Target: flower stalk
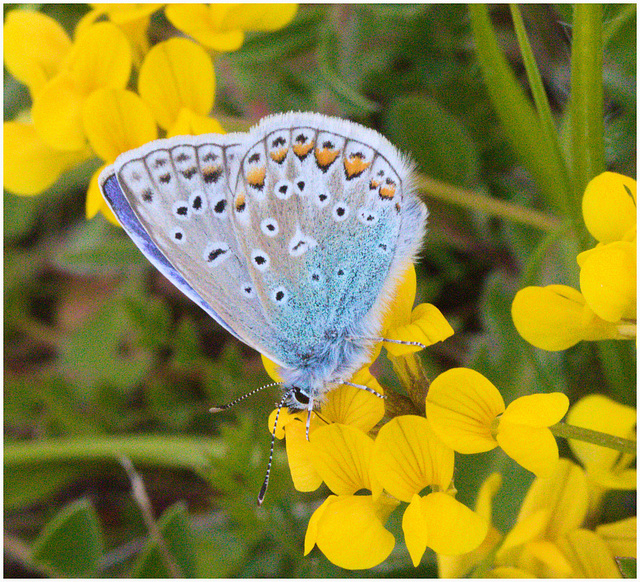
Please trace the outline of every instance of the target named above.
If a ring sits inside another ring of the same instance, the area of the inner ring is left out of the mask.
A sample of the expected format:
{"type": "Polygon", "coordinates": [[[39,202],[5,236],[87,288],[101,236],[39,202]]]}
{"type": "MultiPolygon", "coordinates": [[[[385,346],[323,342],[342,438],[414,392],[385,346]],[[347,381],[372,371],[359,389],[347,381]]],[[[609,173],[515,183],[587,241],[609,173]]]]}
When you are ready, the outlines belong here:
{"type": "Polygon", "coordinates": [[[627,454],[636,454],[637,442],[632,440],[589,429],[560,422],[549,427],[549,428],[554,435],[569,439],[579,440],[615,450],[627,454]]]}

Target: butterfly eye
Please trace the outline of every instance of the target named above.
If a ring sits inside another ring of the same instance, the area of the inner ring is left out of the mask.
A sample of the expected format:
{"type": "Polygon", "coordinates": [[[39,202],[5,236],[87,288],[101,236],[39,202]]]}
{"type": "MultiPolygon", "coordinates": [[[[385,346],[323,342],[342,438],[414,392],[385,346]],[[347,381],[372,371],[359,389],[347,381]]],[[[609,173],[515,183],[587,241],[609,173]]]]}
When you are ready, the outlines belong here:
{"type": "Polygon", "coordinates": [[[292,396],[296,403],[305,406],[309,403],[309,399],[308,395],[303,392],[301,388],[295,387],[294,388],[292,396]]]}

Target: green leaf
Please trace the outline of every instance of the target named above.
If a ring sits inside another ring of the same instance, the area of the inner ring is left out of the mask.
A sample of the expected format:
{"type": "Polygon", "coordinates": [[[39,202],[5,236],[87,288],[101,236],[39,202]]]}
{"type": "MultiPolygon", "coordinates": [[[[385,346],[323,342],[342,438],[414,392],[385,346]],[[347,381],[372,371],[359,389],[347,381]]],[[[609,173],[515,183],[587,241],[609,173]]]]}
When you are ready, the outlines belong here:
{"type": "Polygon", "coordinates": [[[69,504],[64,508],[47,524],[34,543],[33,548],[33,560],[66,577],[82,577],[95,576],[98,572],[99,562],[103,554],[104,547],[102,534],[94,508],[88,500],[79,500],[69,504]]]}
{"type": "Polygon", "coordinates": [[[6,507],[17,508],[43,499],[79,475],[101,470],[101,465],[114,466],[121,454],[129,457],[136,466],[156,466],[174,469],[187,469],[201,476],[208,469],[211,459],[221,458],[224,450],[221,440],[212,438],[193,438],[151,435],[122,437],[98,436],[89,438],[55,439],[37,442],[6,444],[4,448],[4,469],[5,501],[6,507]]]}
{"type": "Polygon", "coordinates": [[[321,42],[318,48],[318,61],[320,73],[330,89],[346,106],[351,108],[361,116],[379,111],[380,107],[377,103],[364,96],[345,79],[340,73],[338,63],[340,62],[338,54],[339,39],[335,31],[327,29],[323,33],[321,42]]]}
{"type": "MultiPolygon", "coordinates": [[[[196,572],[195,541],[191,528],[187,508],[183,502],[179,502],[166,510],[157,522],[158,528],[164,540],[169,557],[178,569],[181,577],[195,577],[196,572]]],[[[131,576],[137,578],[150,578],[168,577],[173,576],[167,565],[165,555],[161,552],[155,539],[150,537],[144,547],[138,559],[131,572],[131,576]]]]}
{"type": "Polygon", "coordinates": [[[476,146],[469,133],[459,120],[439,105],[436,101],[416,95],[396,99],[390,106],[384,121],[385,131],[392,142],[402,150],[411,153],[418,164],[421,171],[431,177],[459,185],[469,184],[475,181],[479,166],[479,158],[476,146]]]}
{"type": "Polygon", "coordinates": [[[626,557],[616,557],[615,559],[623,578],[637,579],[637,562],[636,558],[626,557]]]}
{"type": "Polygon", "coordinates": [[[555,155],[553,145],[549,141],[541,127],[541,123],[510,68],[500,48],[489,18],[487,5],[471,4],[469,8],[473,33],[479,61],[491,101],[497,113],[511,147],[530,173],[549,206],[559,212],[566,212],[565,203],[569,195],[569,186],[563,179],[561,162],[555,155]]]}

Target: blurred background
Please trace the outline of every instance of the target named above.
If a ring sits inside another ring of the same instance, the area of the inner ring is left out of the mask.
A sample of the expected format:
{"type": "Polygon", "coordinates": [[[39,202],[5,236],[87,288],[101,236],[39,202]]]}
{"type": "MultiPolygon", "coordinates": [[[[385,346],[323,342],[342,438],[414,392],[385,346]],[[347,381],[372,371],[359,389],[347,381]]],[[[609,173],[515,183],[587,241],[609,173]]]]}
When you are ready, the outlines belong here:
{"type": "MultiPolygon", "coordinates": [[[[30,562],[34,552],[46,552],[53,518],[74,507],[87,523],[70,525],[69,533],[90,530],[100,551],[89,569],[69,570],[103,576],[160,576],[164,573],[125,471],[114,451],[127,455],[142,477],[155,515],[171,537],[188,540],[190,575],[201,577],[436,577],[435,555],[428,553],[417,570],[409,564],[397,514],[386,527],[396,534],[397,546],[388,561],[367,572],[347,572],[330,564],[317,549],[303,558],[304,536],[309,517],[327,490],[302,495],[292,488],[282,441],[277,444],[270,489],[264,506],[257,510],[255,500],[264,475],[270,437],[266,422],[278,389],[264,391],[229,412],[213,415],[207,411],[270,381],[257,354],[234,339],[155,271],[124,233],[99,214],[87,221],[84,210],[88,183],[101,161],[91,158],[62,175],[52,187],[33,197],[4,192],[4,309],[5,577],[55,574],[30,562]]],[[[212,114],[227,131],[245,130],[264,115],[292,110],[315,111],[352,119],[380,131],[416,160],[420,174],[436,182],[423,197],[430,211],[429,230],[418,271],[418,301],[436,304],[454,328],[455,336],[420,353],[430,377],[460,364],[481,371],[499,387],[506,402],[535,391],[564,391],[573,402],[591,391],[606,394],[623,404],[635,405],[634,342],[582,343],[562,353],[543,352],[528,345],[516,332],[509,313],[514,294],[524,284],[577,284],[576,241],[571,233],[548,244],[532,279],[527,269],[551,226],[564,219],[549,193],[543,195],[510,145],[494,111],[476,55],[467,5],[361,5],[301,5],[291,24],[272,32],[249,32],[238,51],[214,54],[216,93],[212,114]],[[508,216],[498,207],[475,206],[476,198],[503,201],[508,208],[536,210],[542,227],[508,216]]],[[[606,168],[636,177],[636,47],[635,8],[629,17],[629,5],[607,5],[603,10],[608,33],[604,57],[606,168]]],[[[570,91],[571,5],[527,5],[520,8],[563,144],[566,139],[566,106],[570,91]]],[[[502,531],[511,527],[532,476],[498,451],[456,458],[458,499],[472,506],[480,483],[493,470],[503,471],[504,483],[495,503],[495,524],[502,531]]],[[[507,5],[489,9],[499,42],[525,92],[530,92],[507,5]]],[[[28,89],[4,71],[4,120],[16,120],[32,106],[28,89]]],[[[89,6],[79,4],[29,6],[57,20],[70,34],[89,6]]],[[[606,507],[609,522],[633,512],[636,492],[612,492],[606,507]]],[[[160,9],[151,16],[148,33],[151,44],[179,34],[160,9]]],[[[401,389],[385,358],[373,367],[382,384],[401,389]]],[[[561,456],[571,456],[565,443],[560,442],[561,456]]],[[[4,5],[5,17],[20,6],[4,5]]]]}

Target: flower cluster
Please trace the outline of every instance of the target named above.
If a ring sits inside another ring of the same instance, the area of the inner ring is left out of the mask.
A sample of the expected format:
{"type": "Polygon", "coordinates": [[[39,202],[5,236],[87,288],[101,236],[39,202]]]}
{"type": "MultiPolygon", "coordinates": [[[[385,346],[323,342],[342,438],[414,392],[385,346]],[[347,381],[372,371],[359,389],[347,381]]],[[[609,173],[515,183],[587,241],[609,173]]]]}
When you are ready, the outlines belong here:
{"type": "MultiPolygon", "coordinates": [[[[4,123],[4,186],[10,192],[23,195],[37,195],[53,185],[63,173],[84,161],[97,157],[106,165],[112,163],[119,154],[142,145],[161,136],[223,132],[221,125],[210,116],[215,96],[214,52],[237,50],[243,43],[245,30],[273,30],[283,27],[293,19],[297,9],[295,4],[168,5],[164,15],[177,29],[192,38],[169,38],[150,47],[148,33],[152,14],[163,8],[161,4],[93,4],[93,9],[79,21],[71,38],[55,20],[36,11],[15,9],[8,13],[4,26],[4,59],[6,68],[14,78],[28,86],[32,101],[31,111],[22,113],[17,120],[4,123]],[[138,80],[135,90],[131,87],[132,75],[138,80]]],[[[89,219],[101,211],[113,224],[119,224],[99,194],[97,177],[103,166],[92,177],[87,195],[86,214],[89,219]]]]}
{"type": "MultiPolygon", "coordinates": [[[[636,470],[628,468],[635,460],[635,455],[620,455],[616,452],[596,445],[570,439],[570,446],[584,468],[567,459],[561,459],[548,476],[536,478],[525,497],[513,528],[504,536],[493,525],[483,544],[475,551],[464,556],[438,555],[439,575],[444,578],[465,576],[473,571],[475,575],[490,578],[516,577],[521,578],[620,578],[620,572],[614,557],[636,557],[636,517],[631,517],[589,528],[601,510],[604,492],[613,489],[636,489],[636,470]]],[[[589,395],[575,404],[568,415],[569,422],[581,427],[600,430],[624,438],[635,437],[636,410],[599,395],[589,395]]],[[[501,475],[495,472],[486,480],[479,493],[476,512],[490,522],[493,500],[501,485],[501,475]]]]}
{"type": "Polygon", "coordinates": [[[582,202],[583,217],[588,230],[598,243],[595,247],[579,254],[577,260],[580,270],[580,291],[565,285],[550,285],[546,287],[527,287],[519,291],[512,304],[512,314],[515,325],[521,336],[534,346],[551,351],[564,350],[583,340],[632,339],[636,337],[636,181],[620,174],[605,172],[593,178],[586,188],[582,202]]]}
{"type": "MultiPolygon", "coordinates": [[[[402,527],[406,546],[415,567],[419,564],[428,547],[442,556],[466,555],[485,545],[491,534],[487,512],[472,511],[455,499],[454,474],[454,451],[467,454],[486,451],[498,446],[523,466],[540,477],[547,477],[557,470],[559,459],[556,441],[548,427],[558,423],[568,410],[569,402],[564,393],[538,394],[519,398],[506,407],[497,389],[481,374],[466,368],[451,369],[434,378],[427,392],[425,378],[418,378],[418,360],[412,359],[415,346],[389,343],[388,353],[410,397],[403,397],[388,389],[384,390],[365,366],[352,378],[354,384],[363,384],[386,396],[386,410],[381,399],[369,392],[345,384],[330,391],[317,414],[312,415],[308,441],[306,437],[306,412],[280,411],[275,429],[277,438],[286,438],[286,450],[294,486],[301,492],[315,491],[324,481],[331,493],[311,517],[306,534],[305,554],[316,546],[335,564],[348,569],[369,568],[385,561],[395,546],[394,536],[385,527],[386,520],[397,507],[403,507],[402,527]],[[386,414],[387,423],[379,426],[386,414]]],[[[454,332],[435,306],[423,304],[411,310],[415,294],[415,272],[412,266],[406,273],[386,314],[382,329],[383,337],[431,345],[450,336],[454,332]]],[[[280,380],[275,364],[263,358],[267,370],[274,379],[280,380]]],[[[270,418],[270,427],[274,431],[275,409],[270,418]]]]}

